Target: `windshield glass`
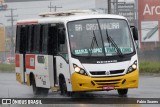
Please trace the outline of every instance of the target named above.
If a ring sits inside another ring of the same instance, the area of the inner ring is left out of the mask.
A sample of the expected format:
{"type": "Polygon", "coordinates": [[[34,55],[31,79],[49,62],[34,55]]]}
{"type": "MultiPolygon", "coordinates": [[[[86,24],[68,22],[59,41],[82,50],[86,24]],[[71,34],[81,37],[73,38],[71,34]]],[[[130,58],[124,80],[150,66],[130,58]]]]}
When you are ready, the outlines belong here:
{"type": "Polygon", "coordinates": [[[120,52],[122,55],[132,53],[134,49],[133,47],[133,43],[131,37],[129,28],[126,21],[125,20],[111,19],[91,19],[87,20],[82,20],[70,22],[68,24],[68,28],[70,43],[71,50],[72,54],[76,55],[77,56],[109,56],[118,55],[120,50],[120,52]]]}

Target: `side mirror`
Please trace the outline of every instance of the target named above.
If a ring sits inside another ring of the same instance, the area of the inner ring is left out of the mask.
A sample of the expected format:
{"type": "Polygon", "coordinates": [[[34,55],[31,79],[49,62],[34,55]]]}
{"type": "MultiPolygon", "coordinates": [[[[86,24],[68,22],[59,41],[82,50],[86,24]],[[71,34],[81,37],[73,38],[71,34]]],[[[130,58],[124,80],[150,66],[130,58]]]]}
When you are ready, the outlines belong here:
{"type": "Polygon", "coordinates": [[[134,40],[138,40],[138,31],[136,27],[134,26],[129,27],[131,28],[134,40]]]}
{"type": "Polygon", "coordinates": [[[65,29],[59,29],[58,32],[58,40],[60,44],[65,44],[65,29]]]}

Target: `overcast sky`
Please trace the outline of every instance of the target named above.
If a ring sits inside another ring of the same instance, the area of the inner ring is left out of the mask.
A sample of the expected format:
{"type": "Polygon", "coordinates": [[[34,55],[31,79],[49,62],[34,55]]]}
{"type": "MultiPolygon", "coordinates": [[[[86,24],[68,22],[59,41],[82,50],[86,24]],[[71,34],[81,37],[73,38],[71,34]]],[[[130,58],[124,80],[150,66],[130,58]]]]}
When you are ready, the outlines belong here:
{"type": "MultiPolygon", "coordinates": [[[[9,8],[13,8],[18,10],[14,10],[14,15],[18,15],[19,16],[14,18],[18,20],[22,19],[25,19],[38,17],[38,14],[42,12],[46,12],[49,11],[49,10],[48,6],[50,5],[50,1],[35,1],[31,2],[13,2],[7,3],[8,7],[9,8]]],[[[57,10],[61,10],[76,9],[82,9],[95,8],[95,0],[51,0],[52,2],[52,6],[62,6],[62,8],[58,8],[57,10]]],[[[4,17],[9,15],[12,13],[9,11],[0,11],[0,23],[2,23],[7,26],[10,25],[10,22],[7,22],[8,17],[4,17]]],[[[53,9],[52,9],[53,11],[55,10],[53,9]]]]}
{"type": "MultiPolygon", "coordinates": [[[[48,1],[44,0],[46,1],[40,1],[24,2],[7,2],[8,8],[10,8],[17,9],[13,11],[14,15],[18,15],[18,17],[15,17],[16,20],[32,18],[37,18],[39,13],[44,12],[50,11],[49,10],[48,6],[50,5],[50,2],[52,2],[52,6],[62,6],[62,8],[59,8],[57,9],[58,11],[72,9],[88,9],[99,8],[99,7],[98,5],[101,4],[103,5],[99,6],[101,7],[106,8],[107,8],[107,0],[77,0],[46,0],[48,1]],[[97,5],[97,1],[99,2],[97,5]]],[[[2,23],[7,26],[11,25],[10,22],[7,21],[8,17],[4,17],[9,15],[12,13],[9,11],[0,11],[0,23],[2,23]]],[[[132,2],[135,0],[121,0],[119,1],[126,2],[132,2]]],[[[54,9],[51,10],[54,11],[54,9]]]]}

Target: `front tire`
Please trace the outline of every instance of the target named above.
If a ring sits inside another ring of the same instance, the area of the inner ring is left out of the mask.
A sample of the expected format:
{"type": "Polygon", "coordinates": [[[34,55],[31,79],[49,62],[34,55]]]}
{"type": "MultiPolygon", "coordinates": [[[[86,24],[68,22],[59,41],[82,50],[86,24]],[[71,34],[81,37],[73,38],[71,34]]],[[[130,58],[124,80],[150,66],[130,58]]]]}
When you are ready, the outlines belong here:
{"type": "Polygon", "coordinates": [[[117,90],[119,95],[122,96],[127,95],[128,91],[128,89],[119,89],[117,90]]]}
{"type": "Polygon", "coordinates": [[[60,78],[59,80],[60,88],[61,95],[63,95],[67,94],[67,88],[66,83],[64,78],[60,78]]]}

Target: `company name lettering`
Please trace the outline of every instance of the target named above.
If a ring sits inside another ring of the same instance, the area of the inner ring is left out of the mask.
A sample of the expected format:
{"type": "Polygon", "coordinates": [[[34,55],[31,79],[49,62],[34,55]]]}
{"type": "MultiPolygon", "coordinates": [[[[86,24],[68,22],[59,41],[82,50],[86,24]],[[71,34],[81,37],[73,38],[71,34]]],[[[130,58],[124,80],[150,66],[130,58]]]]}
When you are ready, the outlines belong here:
{"type": "Polygon", "coordinates": [[[155,15],[160,15],[160,5],[158,6],[151,6],[148,4],[146,4],[144,8],[143,15],[152,15],[157,14],[155,15]]]}

